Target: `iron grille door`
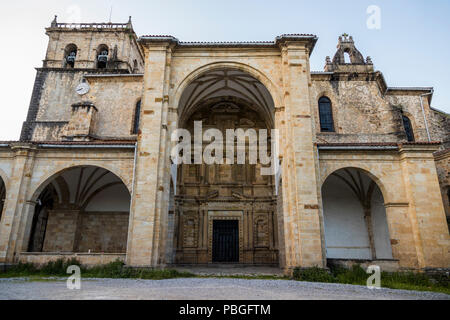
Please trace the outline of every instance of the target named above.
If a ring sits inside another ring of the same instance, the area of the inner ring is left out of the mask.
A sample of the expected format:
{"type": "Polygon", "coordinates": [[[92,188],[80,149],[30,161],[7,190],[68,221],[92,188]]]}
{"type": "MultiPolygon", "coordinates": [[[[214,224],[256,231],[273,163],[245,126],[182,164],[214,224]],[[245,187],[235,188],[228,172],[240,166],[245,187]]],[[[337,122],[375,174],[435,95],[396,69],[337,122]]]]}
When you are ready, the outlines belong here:
{"type": "Polygon", "coordinates": [[[235,220],[215,220],[213,226],[213,262],[220,263],[239,263],[239,221],[235,220]]]}

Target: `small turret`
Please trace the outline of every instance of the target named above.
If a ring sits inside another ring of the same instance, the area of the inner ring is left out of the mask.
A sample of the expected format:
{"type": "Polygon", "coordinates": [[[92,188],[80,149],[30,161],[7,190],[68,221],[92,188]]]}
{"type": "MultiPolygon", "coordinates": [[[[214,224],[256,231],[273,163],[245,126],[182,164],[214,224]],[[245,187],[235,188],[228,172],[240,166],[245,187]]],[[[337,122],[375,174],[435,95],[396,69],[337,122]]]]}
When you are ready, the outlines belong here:
{"type": "Polygon", "coordinates": [[[352,36],[350,36],[347,34],[343,34],[339,39],[337,47],[337,51],[333,58],[332,62],[329,56],[326,60],[325,72],[373,72],[374,70],[372,61],[370,57],[364,58],[360,51],[356,47],[352,36]]]}

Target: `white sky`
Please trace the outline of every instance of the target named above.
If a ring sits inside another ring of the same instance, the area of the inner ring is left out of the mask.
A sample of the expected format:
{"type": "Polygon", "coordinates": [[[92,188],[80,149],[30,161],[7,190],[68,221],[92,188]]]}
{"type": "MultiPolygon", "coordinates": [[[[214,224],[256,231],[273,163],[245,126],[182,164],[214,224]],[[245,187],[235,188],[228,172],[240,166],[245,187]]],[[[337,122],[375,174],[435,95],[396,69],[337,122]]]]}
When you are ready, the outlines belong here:
{"type": "Polygon", "coordinates": [[[0,82],[0,140],[18,140],[23,121],[25,121],[35,76],[34,68],[42,66],[48,40],[44,30],[57,13],[60,22],[104,22],[109,20],[111,6],[113,7],[112,22],[126,22],[129,15],[133,16],[133,23],[138,36],[146,34],[170,34],[183,41],[233,41],[272,40],[282,33],[312,33],[319,36],[319,41],[311,59],[312,70],[322,71],[326,55],[334,56],[338,36],[345,32],[354,36],[358,48],[364,56],[371,56],[376,69],[383,72],[389,86],[432,86],[436,89],[432,105],[450,114],[450,82],[448,74],[450,67],[450,18],[450,0],[378,0],[329,0],[290,0],[265,1],[261,0],[136,0],[132,1],[106,0],[57,0],[46,0],[34,1],[16,0],[0,2],[0,33],[1,41],[0,60],[3,64],[0,82]],[[368,30],[366,22],[368,18],[366,11],[369,5],[378,5],[381,10],[381,30],[368,30]]]}

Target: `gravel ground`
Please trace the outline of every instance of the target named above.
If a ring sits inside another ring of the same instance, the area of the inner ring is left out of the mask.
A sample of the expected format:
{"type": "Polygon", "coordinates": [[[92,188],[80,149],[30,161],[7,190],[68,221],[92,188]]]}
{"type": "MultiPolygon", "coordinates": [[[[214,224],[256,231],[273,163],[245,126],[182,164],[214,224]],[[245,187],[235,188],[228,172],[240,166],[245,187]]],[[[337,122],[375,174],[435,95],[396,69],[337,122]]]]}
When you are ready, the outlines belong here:
{"type": "Polygon", "coordinates": [[[64,280],[41,281],[33,282],[26,279],[0,279],[0,300],[138,300],[331,300],[446,300],[450,300],[450,296],[445,294],[384,289],[378,290],[370,290],[365,287],[347,285],[311,283],[292,281],[287,281],[227,279],[217,279],[213,278],[201,279],[178,279],[157,281],[147,280],[91,279],[82,280],[82,290],[68,290],[64,280]]]}

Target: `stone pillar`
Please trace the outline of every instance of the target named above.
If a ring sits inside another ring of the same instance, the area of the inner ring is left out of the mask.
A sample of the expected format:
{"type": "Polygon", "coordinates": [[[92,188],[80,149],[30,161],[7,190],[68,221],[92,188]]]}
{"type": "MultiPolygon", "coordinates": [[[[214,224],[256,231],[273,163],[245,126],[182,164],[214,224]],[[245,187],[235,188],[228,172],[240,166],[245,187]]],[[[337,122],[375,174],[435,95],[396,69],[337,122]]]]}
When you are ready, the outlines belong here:
{"type": "Polygon", "coordinates": [[[31,145],[23,143],[11,144],[11,148],[15,153],[15,159],[13,165],[12,174],[9,181],[4,211],[0,227],[0,263],[15,263],[15,254],[23,251],[26,246],[23,242],[25,228],[28,213],[33,210],[29,210],[26,197],[33,170],[35,149],[31,145]]]}
{"type": "Polygon", "coordinates": [[[321,241],[321,232],[318,187],[318,173],[316,169],[317,153],[316,148],[313,143],[314,139],[314,129],[312,111],[310,103],[310,92],[309,55],[308,42],[286,40],[281,44],[282,52],[282,69],[284,104],[281,108],[281,112],[277,112],[277,122],[281,120],[282,183],[283,193],[283,209],[280,228],[283,228],[280,248],[284,248],[284,252],[280,252],[281,264],[287,271],[295,267],[324,267],[324,259],[321,241]]]}
{"type": "Polygon", "coordinates": [[[411,225],[411,221],[408,210],[410,204],[406,203],[385,203],[386,215],[390,238],[393,257],[394,259],[399,260],[399,265],[401,268],[414,269],[418,269],[418,262],[416,246],[414,244],[414,238],[411,225]]]}
{"type": "Polygon", "coordinates": [[[407,197],[409,202],[408,213],[411,224],[414,242],[410,244],[415,246],[417,254],[418,268],[448,268],[450,260],[449,252],[450,246],[450,238],[437,175],[433,152],[437,151],[437,146],[429,145],[404,145],[400,150],[400,161],[404,179],[407,197]]]}
{"type": "Polygon", "coordinates": [[[170,192],[170,167],[167,163],[169,158],[166,151],[168,99],[170,63],[171,50],[169,41],[159,41],[155,40],[144,43],[146,61],[145,66],[144,89],[142,103],[140,130],[138,137],[137,159],[130,218],[129,239],[127,253],[127,265],[141,267],[145,266],[150,267],[159,265],[164,254],[164,238],[162,234],[161,226],[166,220],[168,212],[167,203],[163,204],[164,194],[170,192]]]}

